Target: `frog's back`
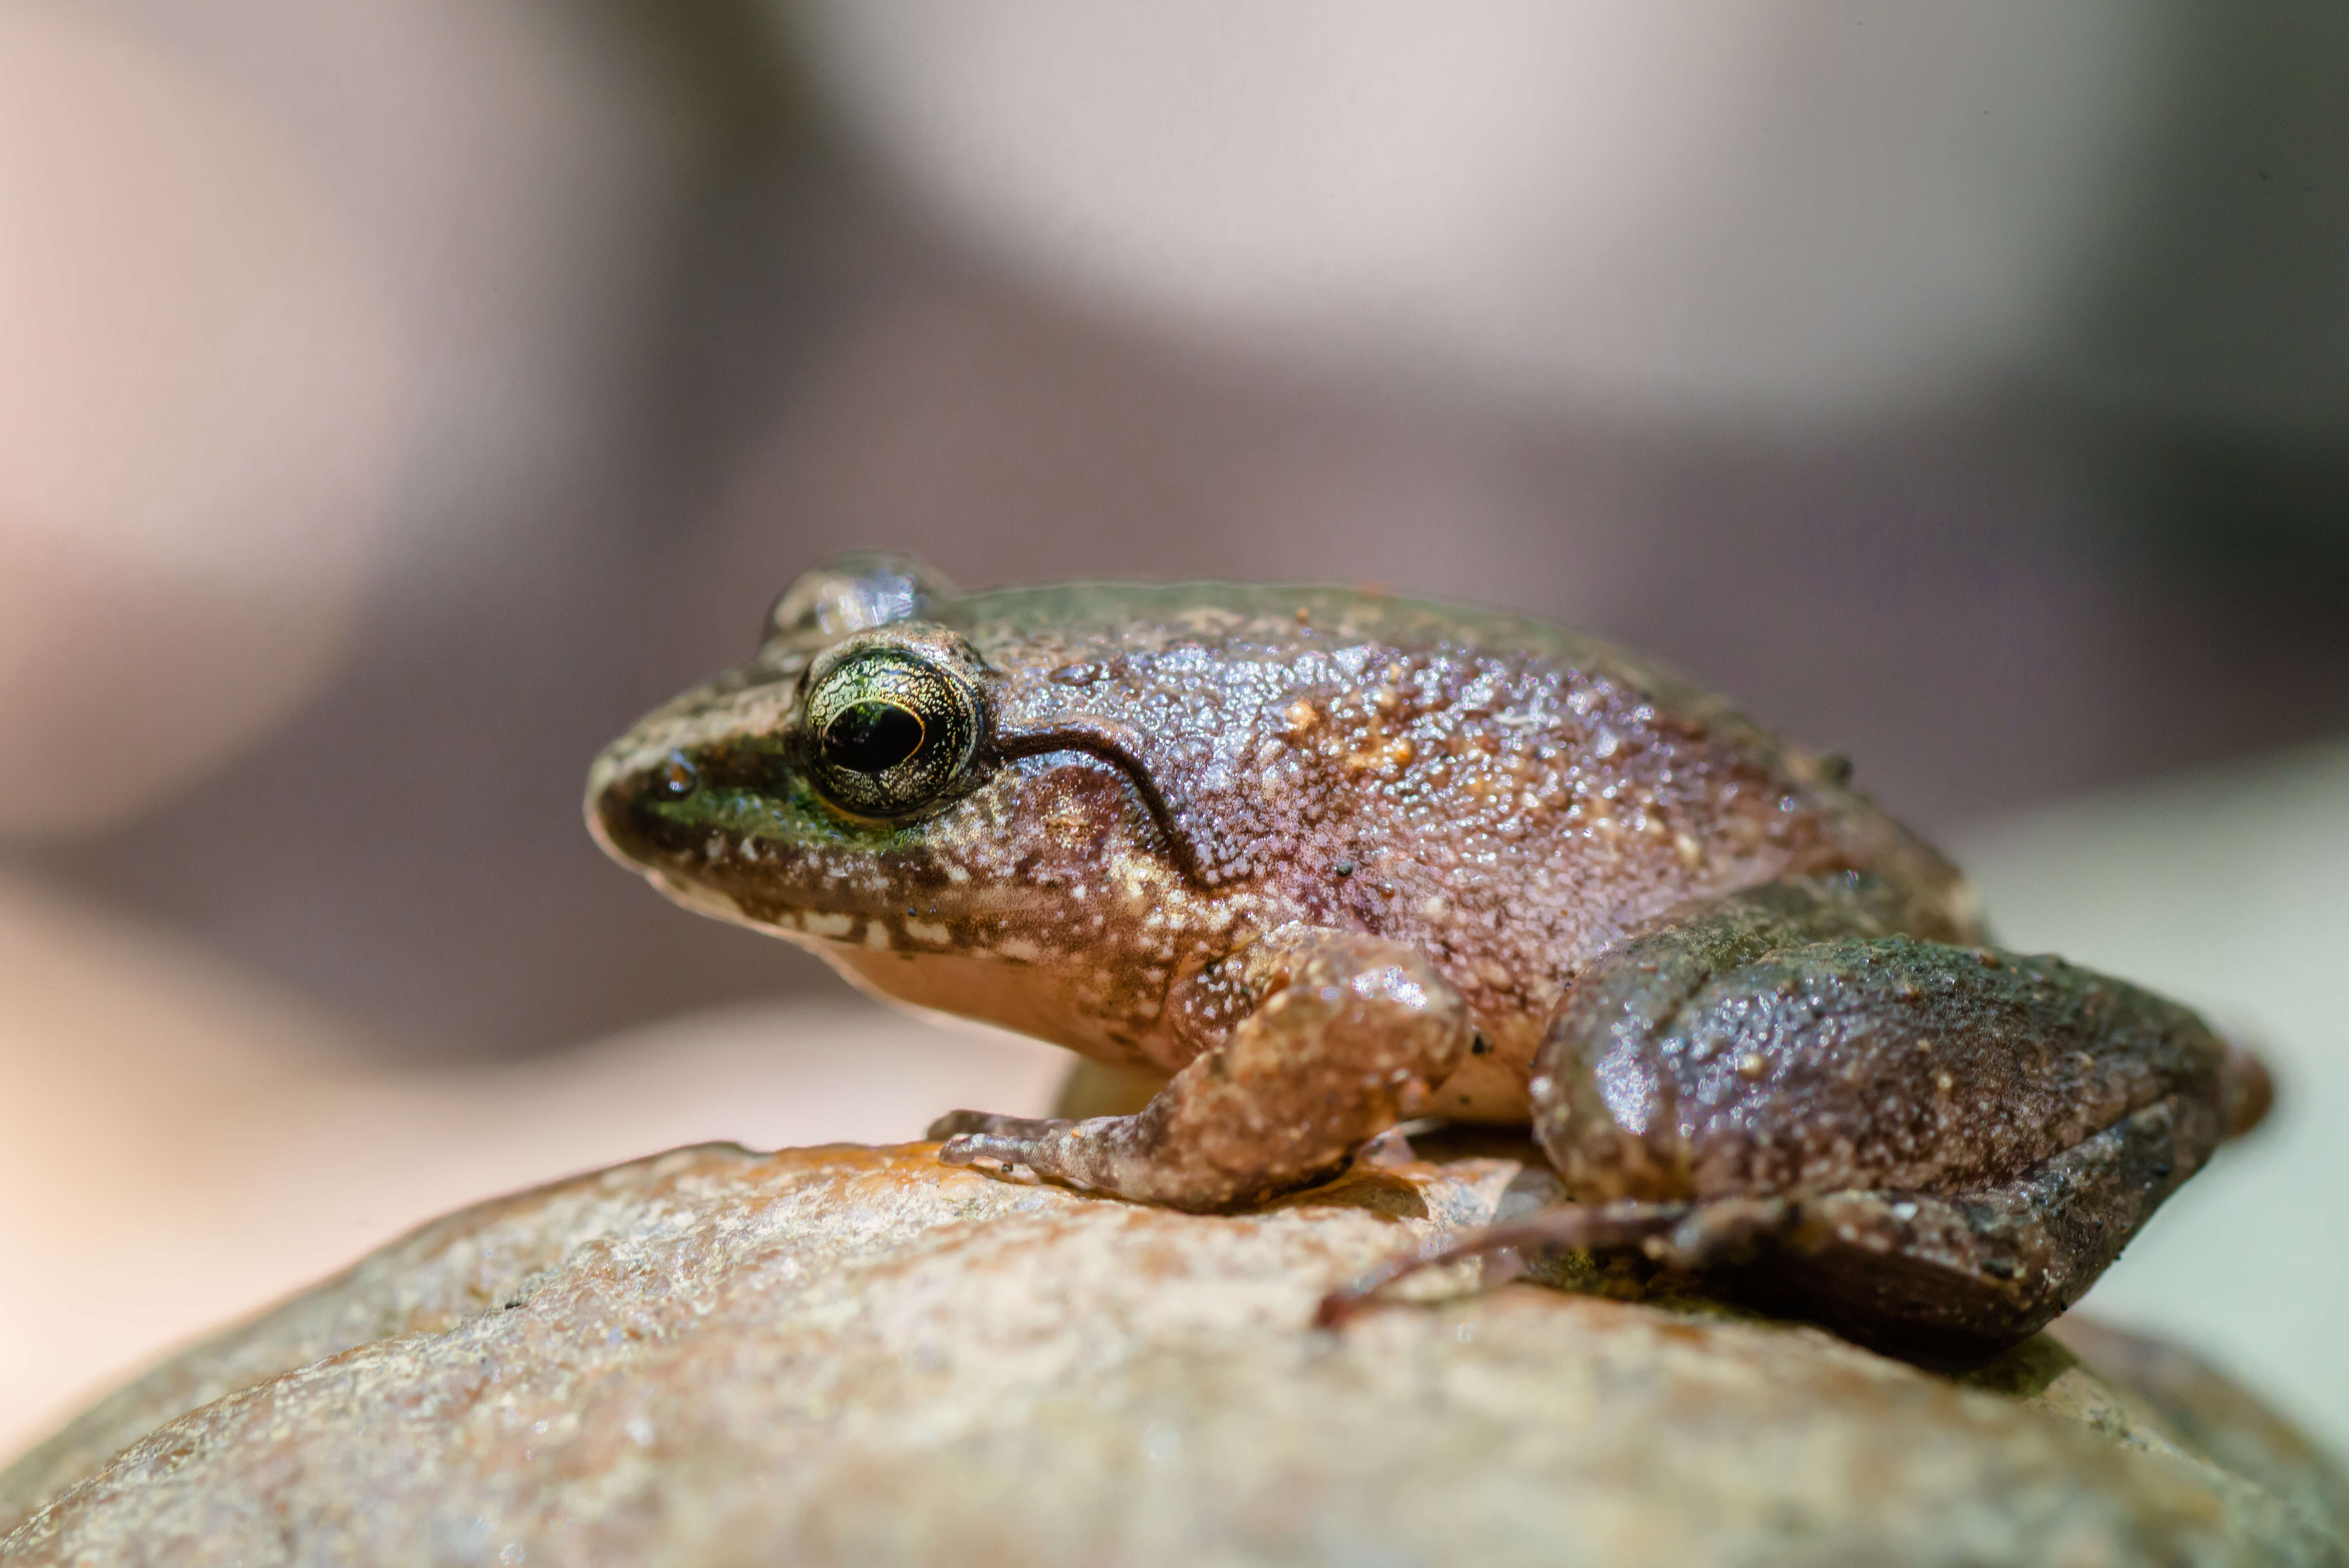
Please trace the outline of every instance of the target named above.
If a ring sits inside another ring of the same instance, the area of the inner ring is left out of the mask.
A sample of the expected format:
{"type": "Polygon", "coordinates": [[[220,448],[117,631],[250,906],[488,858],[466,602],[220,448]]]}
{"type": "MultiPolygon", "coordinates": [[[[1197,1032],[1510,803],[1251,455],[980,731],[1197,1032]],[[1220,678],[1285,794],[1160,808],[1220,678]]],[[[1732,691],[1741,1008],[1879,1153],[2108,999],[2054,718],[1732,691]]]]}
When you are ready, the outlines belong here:
{"type": "Polygon", "coordinates": [[[1467,971],[1562,973],[1614,938],[1676,904],[1792,874],[1858,869],[1914,889],[1919,934],[1971,936],[1971,894],[1944,860],[1841,783],[1839,767],[1779,741],[1717,698],[1645,658],[1532,618],[1342,587],[1207,584],[1076,584],[975,595],[956,601],[943,617],[1009,677],[1026,717],[1072,708],[1118,722],[1151,750],[1148,767],[1175,806],[1206,877],[1269,885],[1290,914],[1423,942],[1467,971]]]}
{"type": "Polygon", "coordinates": [[[598,762],[590,808],[610,844],[698,905],[806,940],[888,995],[969,1012],[1114,1059],[1180,1067],[1215,1023],[1180,998],[1220,994],[1207,976],[1276,930],[1372,937],[1407,949],[1459,992],[1482,1043],[1447,1091],[1447,1113],[1519,1120],[1534,1052],[1558,1000],[1597,954],[1698,901],[1793,876],[1865,871],[1885,881],[1913,935],[1964,940],[1973,934],[1969,896],[1949,865],[1842,784],[1841,774],[1645,659],[1531,618],[1334,587],[1084,584],[963,595],[901,557],[861,557],[810,572],[778,601],[759,657],[652,714],[598,762]],[[847,774],[890,813],[869,819],[839,801],[847,774]],[[810,745],[812,680],[832,705],[820,749],[810,745]]]}
{"type": "Polygon", "coordinates": [[[1758,742],[1776,743],[1721,700],[1652,660],[1547,621],[1483,607],[1330,585],[1270,585],[1195,580],[1178,583],[1079,582],[968,595],[951,601],[938,617],[989,653],[1020,652],[1030,659],[1057,649],[1074,659],[1123,653],[1143,655],[1204,642],[1232,652],[1253,649],[1268,655],[1303,649],[1383,648],[1408,653],[1477,654],[1613,678],[1676,712],[1751,732],[1758,742]]]}

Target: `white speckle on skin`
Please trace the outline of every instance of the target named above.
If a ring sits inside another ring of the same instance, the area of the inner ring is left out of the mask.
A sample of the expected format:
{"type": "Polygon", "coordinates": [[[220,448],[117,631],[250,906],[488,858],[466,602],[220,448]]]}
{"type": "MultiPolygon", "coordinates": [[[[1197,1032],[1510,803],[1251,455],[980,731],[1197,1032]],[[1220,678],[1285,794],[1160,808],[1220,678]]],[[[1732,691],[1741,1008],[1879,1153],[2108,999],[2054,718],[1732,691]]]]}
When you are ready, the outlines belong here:
{"type": "Polygon", "coordinates": [[[802,915],[802,929],[812,936],[839,939],[848,937],[855,925],[854,917],[844,914],[813,911],[802,915]]]}
{"type": "Polygon", "coordinates": [[[686,908],[719,919],[756,927],[763,923],[751,919],[732,898],[718,890],[677,877],[660,876],[654,879],[671,898],[686,908]]]}
{"type": "Polygon", "coordinates": [[[908,919],[904,925],[905,934],[911,939],[940,946],[950,945],[951,933],[948,928],[943,925],[908,919]]]}

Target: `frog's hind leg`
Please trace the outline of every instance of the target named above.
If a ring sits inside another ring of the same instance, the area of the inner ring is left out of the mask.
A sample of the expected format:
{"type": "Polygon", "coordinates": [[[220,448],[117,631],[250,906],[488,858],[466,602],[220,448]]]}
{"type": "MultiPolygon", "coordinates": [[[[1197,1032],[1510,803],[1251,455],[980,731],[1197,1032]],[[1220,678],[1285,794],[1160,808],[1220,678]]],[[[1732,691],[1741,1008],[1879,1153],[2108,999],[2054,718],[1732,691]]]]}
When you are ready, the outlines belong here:
{"type": "Polygon", "coordinates": [[[1641,1243],[1645,1254],[1664,1265],[1702,1274],[1726,1297],[1822,1324],[1857,1342],[1924,1361],[1977,1361],[2031,1335],[2076,1303],[2161,1201],[2198,1168],[2220,1133],[2210,1104],[2169,1095],[2009,1180],[1969,1192],[1822,1192],[1775,1199],[1724,1199],[1698,1206],[1678,1225],[1641,1243]]]}
{"type": "Polygon", "coordinates": [[[1913,1358],[1948,1362],[1977,1361],[2032,1334],[2071,1306],[2108,1266],[2148,1216],[2199,1166],[2220,1136],[2215,1109],[2205,1101],[2176,1095],[2139,1110],[2007,1182],[1955,1194],[1854,1189],[1769,1199],[1725,1199],[1700,1206],[1677,1226],[1647,1241],[1642,1249],[1656,1262],[1705,1275],[1731,1298],[1824,1324],[1857,1341],[1913,1358]]]}
{"type": "Polygon", "coordinates": [[[1415,1114],[1466,1054],[1475,1031],[1461,997],[1423,957],[1396,944],[1361,935],[1294,928],[1261,940],[1239,961],[1230,984],[1245,1011],[1226,1037],[1194,1059],[1136,1115],[1027,1120],[956,1113],[932,1129],[947,1139],[939,1158],[950,1165],[988,1160],[1122,1196],[1196,1211],[1227,1208],[1302,1184],[1342,1163],[1356,1147],[1415,1114]]]}
{"type": "MultiPolygon", "coordinates": [[[[1445,1259],[1527,1246],[1634,1246],[1658,1262],[1710,1276],[1728,1294],[1832,1323],[1849,1335],[1923,1357],[1980,1355],[2030,1334],[2083,1293],[2161,1200],[2227,1137],[2254,1123],[2268,1096],[2264,1073],[2183,1007],[2061,961],[1920,940],[1901,930],[1899,907],[1864,877],[1779,883],[1687,910],[1594,962],[1562,1002],[1536,1064],[1535,1128],[1578,1209],[1467,1240],[1445,1259]],[[1615,1242],[1593,1226],[1623,1205],[1683,1206],[1680,1219],[1615,1242]]],[[[1340,1317],[1380,1282],[1335,1298],[1328,1312],[1340,1317]]]]}
{"type": "MultiPolygon", "coordinates": [[[[1497,1262],[1504,1280],[1532,1257],[1568,1251],[1639,1251],[1661,1266],[1702,1276],[1726,1297],[1830,1326],[1851,1339],[1913,1358],[1949,1363],[1979,1360],[2030,1335],[2069,1307],[2115,1258],[2127,1239],[2219,1139],[2214,1110],[2203,1102],[2174,1096],[2136,1112],[2009,1182],[1959,1194],[1865,1190],[1664,1204],[1564,1205],[1481,1231],[1438,1252],[1393,1259],[1323,1299],[1316,1323],[1336,1327],[1401,1277],[1478,1258],[1497,1262]]],[[[1483,1283],[1498,1282],[1489,1262],[1483,1283]]]]}

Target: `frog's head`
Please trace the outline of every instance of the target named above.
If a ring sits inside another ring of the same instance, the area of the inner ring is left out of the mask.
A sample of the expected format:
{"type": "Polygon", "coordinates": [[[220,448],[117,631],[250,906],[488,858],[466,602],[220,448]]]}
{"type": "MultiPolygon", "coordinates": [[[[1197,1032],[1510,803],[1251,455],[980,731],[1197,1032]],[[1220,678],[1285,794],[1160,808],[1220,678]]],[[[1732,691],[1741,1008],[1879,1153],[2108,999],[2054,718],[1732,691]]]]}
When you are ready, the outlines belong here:
{"type": "Polygon", "coordinates": [[[953,589],[905,558],[865,555],[810,572],[781,596],[755,659],[653,712],[599,758],[590,776],[586,817],[598,843],[681,904],[809,945],[865,986],[905,1001],[988,1019],[1115,1060],[1150,1032],[1173,974],[1230,921],[1224,901],[1199,898],[1135,737],[1038,701],[1050,682],[1016,641],[992,663],[955,624],[953,589]]]}

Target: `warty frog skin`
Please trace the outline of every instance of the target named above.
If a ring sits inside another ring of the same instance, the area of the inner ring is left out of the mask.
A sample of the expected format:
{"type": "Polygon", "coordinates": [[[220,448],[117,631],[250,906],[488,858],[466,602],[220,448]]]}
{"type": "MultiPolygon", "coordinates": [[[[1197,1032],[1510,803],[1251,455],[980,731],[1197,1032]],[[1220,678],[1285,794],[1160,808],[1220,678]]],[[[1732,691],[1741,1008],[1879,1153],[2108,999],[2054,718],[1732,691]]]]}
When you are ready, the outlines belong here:
{"type": "MultiPolygon", "coordinates": [[[[1064,586],[961,595],[914,561],[864,555],[810,572],[779,599],[755,658],[650,714],[595,764],[586,815],[603,846],[683,905],[809,946],[868,991],[1019,1030],[1166,1082],[1138,1113],[1071,1121],[955,1113],[934,1129],[948,1163],[991,1162],[1132,1199],[1206,1211],[1246,1204],[1330,1174],[1367,1141],[1412,1118],[1529,1125],[1573,1199],[1445,1255],[1570,1247],[1630,1251],[1871,1342],[1923,1355],[1978,1355],[2027,1335],[2080,1295],[2167,1194],[2266,1108],[2266,1075],[2186,1009],[2114,979],[1989,946],[1974,895],[1951,863],[1847,785],[1847,766],[1783,742],[1640,657],[1533,620],[1358,590],[1220,584],[1064,586]]],[[[1331,1321],[1423,1258],[1332,1296],[1331,1321]]]]}

